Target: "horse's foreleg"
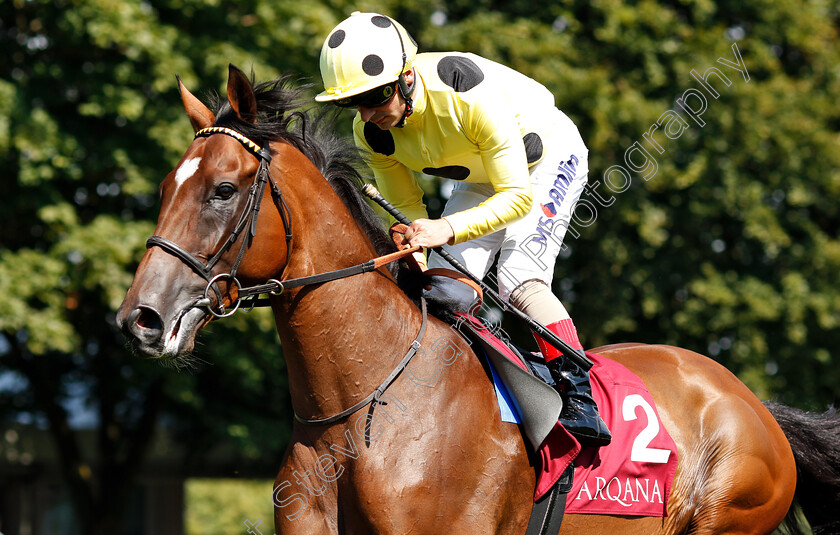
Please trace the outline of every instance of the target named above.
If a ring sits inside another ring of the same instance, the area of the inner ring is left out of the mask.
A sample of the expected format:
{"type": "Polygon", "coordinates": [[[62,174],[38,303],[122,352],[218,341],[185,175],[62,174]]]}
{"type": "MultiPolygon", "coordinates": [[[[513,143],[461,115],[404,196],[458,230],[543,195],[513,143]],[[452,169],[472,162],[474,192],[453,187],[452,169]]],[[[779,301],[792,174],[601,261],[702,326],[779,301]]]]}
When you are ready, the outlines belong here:
{"type": "Polygon", "coordinates": [[[314,449],[304,446],[301,442],[297,442],[293,436],[292,443],[288,450],[273,487],[272,498],[274,506],[274,514],[275,534],[280,535],[332,535],[338,533],[336,491],[335,486],[317,476],[314,468],[318,460],[314,449]]]}

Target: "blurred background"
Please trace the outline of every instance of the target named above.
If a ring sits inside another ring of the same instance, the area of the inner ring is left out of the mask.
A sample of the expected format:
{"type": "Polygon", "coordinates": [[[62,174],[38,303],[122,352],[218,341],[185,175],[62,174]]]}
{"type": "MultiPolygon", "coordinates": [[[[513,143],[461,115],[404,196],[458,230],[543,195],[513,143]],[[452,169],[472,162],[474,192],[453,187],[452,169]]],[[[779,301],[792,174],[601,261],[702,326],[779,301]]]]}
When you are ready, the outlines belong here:
{"type": "MultiPolygon", "coordinates": [[[[229,62],[265,81],[286,72],[317,84],[319,47],[332,27],[354,10],[382,12],[401,21],[420,44],[420,51],[467,50],[506,64],[544,83],[579,127],[590,150],[590,179],[606,201],[591,218],[583,215],[556,266],[554,290],[568,306],[586,347],[625,341],[675,344],[713,357],[735,373],[760,397],[819,412],[836,403],[840,392],[840,210],[840,8],[836,2],[779,0],[572,1],[496,0],[359,1],[287,0],[4,0],[0,5],[0,469],[0,531],[8,535],[106,535],[271,533],[271,485],[290,434],[292,419],[281,348],[270,315],[260,311],[214,323],[203,333],[195,370],[173,370],[131,355],[113,320],[157,217],[157,185],[178,161],[193,137],[176,89],[176,72],[197,96],[224,90],[229,62]],[[699,122],[680,112],[687,125],[673,137],[649,129],[691,88],[706,92],[707,106],[699,122]],[[716,66],[732,83],[708,78],[719,97],[713,98],[691,72],[701,75],[716,66]],[[744,75],[716,60],[736,61],[733,43],[747,68],[744,75]],[[640,151],[625,157],[638,142],[655,162],[643,165],[640,151]],[[620,164],[630,180],[605,172],[620,164]]],[[[439,214],[449,190],[445,181],[422,177],[431,214],[439,214]]],[[[522,344],[531,343],[519,324],[505,322],[505,330],[522,344]]],[[[349,134],[350,114],[341,127],[349,134]]]]}

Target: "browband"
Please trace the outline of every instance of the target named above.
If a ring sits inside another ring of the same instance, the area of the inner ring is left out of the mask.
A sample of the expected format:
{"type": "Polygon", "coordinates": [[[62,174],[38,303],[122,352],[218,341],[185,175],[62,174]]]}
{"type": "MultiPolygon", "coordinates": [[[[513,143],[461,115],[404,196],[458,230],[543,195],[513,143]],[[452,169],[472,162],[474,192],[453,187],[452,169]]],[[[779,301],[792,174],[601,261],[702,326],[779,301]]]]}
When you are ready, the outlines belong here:
{"type": "Polygon", "coordinates": [[[221,133],[231,136],[241,142],[243,146],[259,158],[270,162],[271,160],[270,150],[268,148],[259,146],[259,145],[240,133],[232,129],[225,127],[209,127],[198,130],[195,134],[195,138],[214,134],[221,133]]]}

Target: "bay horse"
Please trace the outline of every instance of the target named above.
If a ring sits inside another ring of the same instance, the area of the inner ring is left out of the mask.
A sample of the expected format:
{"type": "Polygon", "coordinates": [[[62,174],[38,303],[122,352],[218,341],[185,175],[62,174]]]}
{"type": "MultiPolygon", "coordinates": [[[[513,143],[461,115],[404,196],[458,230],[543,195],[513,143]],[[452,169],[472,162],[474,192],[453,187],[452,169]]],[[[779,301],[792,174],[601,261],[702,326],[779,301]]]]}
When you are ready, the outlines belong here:
{"type": "MultiPolygon", "coordinates": [[[[250,284],[268,294],[287,365],[292,404],[298,420],[273,488],[277,534],[518,534],[524,532],[533,500],[535,476],[519,426],[501,423],[492,385],[469,344],[418,305],[417,296],[398,285],[402,270],[377,266],[357,275],[323,282],[316,276],[364,263],[395,250],[359,192],[360,178],[352,166],[353,148],[334,134],[330,117],[301,110],[305,88],[293,88],[286,77],[256,85],[231,65],[226,100],[219,98],[212,111],[178,82],[184,107],[197,134],[178,164],[160,185],[161,209],[157,226],[117,316],[118,323],[139,353],[175,362],[191,353],[197,333],[215,317],[232,313],[250,284]],[[304,420],[327,419],[367,400],[412,349],[422,348],[406,370],[367,409],[314,426],[304,420]],[[296,288],[283,283],[312,275],[296,288]]],[[[645,382],[678,449],[679,459],[666,518],[567,514],[560,533],[611,534],[769,534],[789,515],[796,488],[813,491],[803,506],[813,525],[831,530],[839,508],[837,421],[834,414],[815,415],[776,405],[765,406],[732,373],[713,361],[689,350],[661,345],[620,344],[592,350],[625,365],[645,382]],[[785,425],[790,442],[772,413],[785,425]]]]}

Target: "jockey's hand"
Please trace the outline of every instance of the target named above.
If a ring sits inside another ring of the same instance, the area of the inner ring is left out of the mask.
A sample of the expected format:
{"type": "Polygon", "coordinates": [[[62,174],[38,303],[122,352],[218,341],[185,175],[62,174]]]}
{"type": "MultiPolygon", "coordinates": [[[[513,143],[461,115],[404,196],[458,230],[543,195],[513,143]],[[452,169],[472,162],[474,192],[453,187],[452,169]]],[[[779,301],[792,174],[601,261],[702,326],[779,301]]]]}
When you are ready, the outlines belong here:
{"type": "Polygon", "coordinates": [[[405,240],[412,246],[421,246],[429,248],[434,248],[448,243],[454,236],[454,232],[450,224],[444,219],[430,220],[432,219],[417,219],[410,225],[405,233],[405,240]]]}

